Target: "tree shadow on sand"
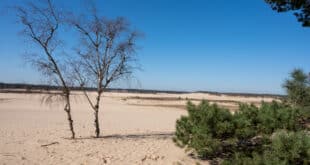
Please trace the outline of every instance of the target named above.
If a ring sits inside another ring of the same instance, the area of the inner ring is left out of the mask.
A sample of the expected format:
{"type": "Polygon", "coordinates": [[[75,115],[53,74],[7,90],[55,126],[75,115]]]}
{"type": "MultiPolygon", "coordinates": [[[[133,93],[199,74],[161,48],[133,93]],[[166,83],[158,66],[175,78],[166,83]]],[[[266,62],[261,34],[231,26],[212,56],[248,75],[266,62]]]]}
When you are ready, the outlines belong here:
{"type": "Polygon", "coordinates": [[[154,133],[136,134],[116,134],[101,136],[97,138],[95,137],[81,137],[74,139],[77,140],[88,140],[105,139],[168,139],[173,137],[174,136],[174,132],[168,132],[164,133],[154,133]]]}

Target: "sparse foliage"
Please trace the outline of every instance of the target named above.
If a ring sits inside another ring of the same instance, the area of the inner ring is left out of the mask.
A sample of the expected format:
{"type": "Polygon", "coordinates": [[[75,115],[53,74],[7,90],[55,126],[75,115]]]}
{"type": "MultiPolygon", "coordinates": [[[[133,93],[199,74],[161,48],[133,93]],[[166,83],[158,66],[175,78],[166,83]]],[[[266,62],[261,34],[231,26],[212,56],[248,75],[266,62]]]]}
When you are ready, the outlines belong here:
{"type": "Polygon", "coordinates": [[[73,71],[75,79],[81,87],[85,87],[86,85],[94,87],[97,89],[96,94],[96,100],[94,101],[89,97],[87,92],[84,89],[84,93],[91,107],[94,111],[95,121],[94,120],[96,137],[99,137],[100,133],[99,122],[99,107],[102,94],[107,87],[112,83],[120,79],[131,75],[135,68],[135,64],[136,40],[139,33],[130,29],[130,24],[123,18],[109,19],[98,15],[97,11],[93,6],[91,17],[86,17],[72,18],[68,19],[69,24],[79,32],[81,36],[81,43],[76,50],[79,57],[79,59],[73,62],[72,66],[74,66],[73,71]]]}
{"type": "Polygon", "coordinates": [[[60,14],[55,8],[50,0],[46,0],[41,3],[28,3],[24,6],[20,6],[16,7],[17,11],[17,15],[19,19],[19,23],[23,26],[23,34],[39,47],[43,51],[36,54],[33,54],[28,57],[32,64],[41,72],[48,78],[52,81],[50,82],[62,86],[62,91],[61,96],[65,102],[64,110],[67,114],[69,125],[71,132],[71,137],[75,139],[75,134],[73,126],[73,122],[71,114],[70,95],[70,88],[64,74],[62,66],[63,61],[55,51],[59,44],[59,42],[56,35],[61,25],[61,21],[60,14]]]}

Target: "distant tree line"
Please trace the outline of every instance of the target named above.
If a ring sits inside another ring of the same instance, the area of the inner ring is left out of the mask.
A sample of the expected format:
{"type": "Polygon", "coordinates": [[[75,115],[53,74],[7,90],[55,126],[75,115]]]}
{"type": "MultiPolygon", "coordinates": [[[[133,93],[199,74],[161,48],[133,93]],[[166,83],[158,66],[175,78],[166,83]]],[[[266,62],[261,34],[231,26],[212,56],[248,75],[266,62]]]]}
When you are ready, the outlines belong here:
{"type": "MultiPolygon", "coordinates": [[[[62,86],[44,85],[29,84],[19,83],[0,83],[0,89],[23,89],[27,90],[28,89],[31,93],[31,90],[62,90],[62,86]]],[[[161,93],[178,94],[182,94],[191,93],[193,92],[178,91],[174,91],[156,90],[140,89],[136,89],[116,88],[106,88],[105,91],[108,92],[121,92],[140,93],[148,93],[152,94],[161,93]]],[[[85,87],[75,86],[71,86],[70,89],[74,91],[79,91],[83,90],[92,91],[96,91],[96,88],[92,87],[85,87]]],[[[203,92],[206,93],[213,93],[211,92],[203,92]]],[[[246,95],[248,94],[243,94],[246,95]]],[[[255,95],[254,93],[253,96],[255,95]]]]}
{"type": "MultiPolygon", "coordinates": [[[[203,93],[215,95],[219,96],[222,95],[234,96],[253,97],[271,97],[279,99],[280,99],[286,96],[285,95],[277,94],[271,94],[245,93],[241,93],[223,92],[203,91],[182,91],[162,90],[141,89],[136,89],[116,88],[108,88],[104,91],[109,92],[120,92],[141,93],[148,93],[153,94],[160,93],[177,94],[198,93],[203,93]]],[[[1,83],[0,81],[0,89],[28,89],[29,93],[32,90],[47,90],[45,91],[52,90],[60,90],[63,88],[59,86],[47,85],[26,84],[22,83],[1,83]]],[[[80,91],[83,89],[89,91],[94,91],[97,89],[92,87],[86,87],[74,86],[69,88],[72,90],[80,91]]]]}

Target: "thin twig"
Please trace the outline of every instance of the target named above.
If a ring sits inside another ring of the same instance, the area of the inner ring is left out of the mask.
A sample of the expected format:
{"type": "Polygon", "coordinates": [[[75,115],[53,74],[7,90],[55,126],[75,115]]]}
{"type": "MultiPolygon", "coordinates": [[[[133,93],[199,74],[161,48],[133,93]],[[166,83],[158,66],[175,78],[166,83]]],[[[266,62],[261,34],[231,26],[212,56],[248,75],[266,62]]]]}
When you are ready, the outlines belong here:
{"type": "Polygon", "coordinates": [[[41,147],[45,147],[57,144],[59,144],[59,142],[53,142],[48,144],[42,145],[41,146],[41,147]]]}

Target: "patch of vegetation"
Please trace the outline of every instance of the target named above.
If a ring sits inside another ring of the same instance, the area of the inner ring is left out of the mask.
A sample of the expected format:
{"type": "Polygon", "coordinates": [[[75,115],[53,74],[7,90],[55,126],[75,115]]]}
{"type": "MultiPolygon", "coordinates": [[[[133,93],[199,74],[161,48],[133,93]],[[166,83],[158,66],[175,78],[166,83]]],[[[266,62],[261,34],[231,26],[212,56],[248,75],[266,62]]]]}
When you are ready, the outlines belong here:
{"type": "MultiPolygon", "coordinates": [[[[290,161],[292,156],[284,155],[288,152],[296,156],[293,152],[285,149],[285,146],[279,146],[282,141],[292,141],[291,143],[283,142],[283,144],[289,144],[295,152],[297,146],[294,144],[302,144],[303,150],[300,148],[297,149],[306,153],[310,152],[310,147],[303,143],[310,143],[309,136],[301,133],[295,134],[288,133],[287,139],[285,139],[283,133],[276,133],[280,130],[285,130],[291,132],[303,131],[303,126],[299,120],[301,116],[299,109],[288,106],[282,103],[273,102],[271,103],[263,103],[259,108],[253,105],[240,104],[240,110],[233,115],[226,109],[219,107],[215,104],[210,104],[206,101],[202,101],[199,105],[195,105],[189,102],[187,106],[188,112],[188,116],[184,116],[177,121],[174,141],[178,146],[186,148],[186,150],[191,152],[196,156],[202,159],[208,159],[215,160],[219,158],[228,162],[243,162],[258,161],[255,159],[261,159],[265,161],[264,155],[269,156],[271,151],[272,154],[284,154],[282,161],[290,161]],[[302,137],[303,141],[298,141],[296,137],[302,137]]],[[[309,154],[300,154],[300,162],[305,161],[304,158],[310,159],[309,154]]]]}
{"type": "Polygon", "coordinates": [[[304,132],[289,132],[281,130],[274,133],[270,140],[271,141],[270,145],[264,145],[264,152],[253,152],[249,155],[242,153],[235,153],[231,159],[225,161],[221,164],[228,165],[241,165],[245,164],[260,165],[264,164],[269,165],[275,165],[279,164],[283,165],[296,164],[310,164],[310,136],[304,132]]]}
{"type": "Polygon", "coordinates": [[[309,119],[310,115],[310,74],[306,74],[303,70],[299,69],[296,69],[291,72],[290,78],[286,80],[283,86],[288,94],[285,100],[284,101],[292,106],[300,108],[302,111],[304,116],[309,119]]]}
{"type": "Polygon", "coordinates": [[[270,4],[271,8],[279,12],[293,12],[293,13],[296,17],[298,22],[301,22],[303,27],[310,27],[310,1],[308,0],[265,0],[266,3],[270,4]]]}
{"type": "Polygon", "coordinates": [[[174,140],[177,145],[184,148],[198,158],[211,160],[216,163],[242,165],[253,164],[261,165],[265,164],[269,165],[280,164],[286,165],[291,164],[310,164],[310,137],[309,133],[310,87],[310,78],[303,70],[297,69],[291,73],[291,77],[283,85],[286,90],[288,95],[282,102],[262,103],[260,107],[254,105],[244,104],[240,104],[239,109],[235,114],[231,114],[227,109],[219,107],[215,104],[210,104],[206,101],[202,101],[199,105],[195,105],[190,102],[187,104],[188,116],[182,116],[181,119],[177,120],[174,140]]]}

